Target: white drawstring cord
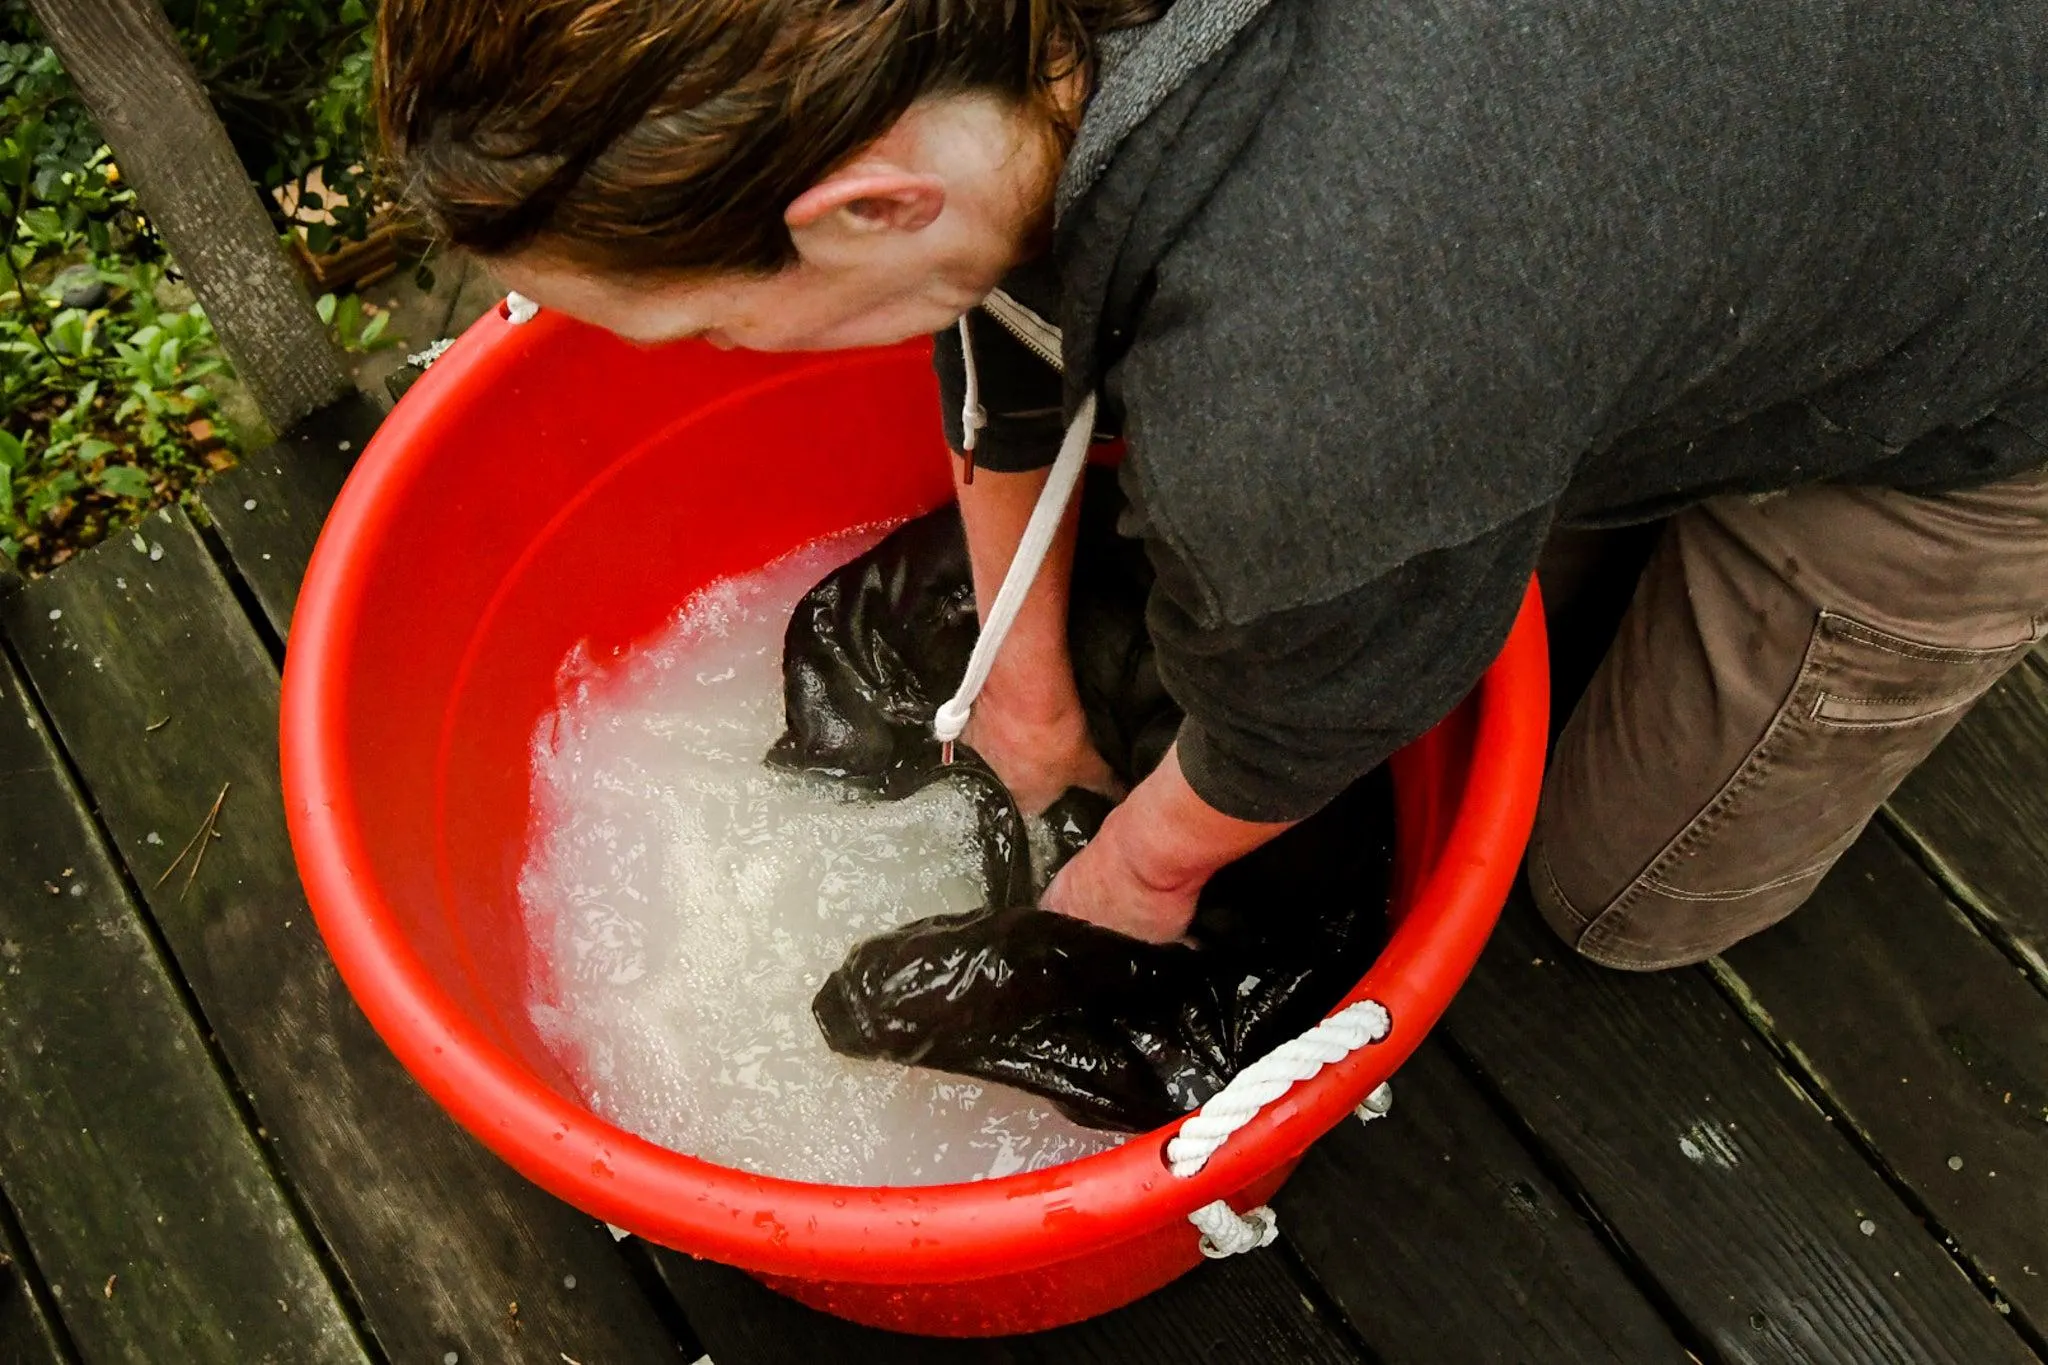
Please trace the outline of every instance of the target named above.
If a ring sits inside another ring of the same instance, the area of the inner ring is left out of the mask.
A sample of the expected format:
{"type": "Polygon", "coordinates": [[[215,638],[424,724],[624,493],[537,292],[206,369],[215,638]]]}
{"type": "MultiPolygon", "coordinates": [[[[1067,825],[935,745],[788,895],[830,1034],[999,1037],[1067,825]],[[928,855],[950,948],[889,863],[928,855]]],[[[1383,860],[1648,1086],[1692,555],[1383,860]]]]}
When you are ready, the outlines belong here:
{"type": "Polygon", "coordinates": [[[1085,465],[1097,409],[1097,398],[1091,393],[1083,402],[1068,429],[1054,465],[1030,517],[995,600],[983,624],[961,683],[954,696],[939,707],[933,719],[933,733],[943,746],[950,746],[962,734],[1003,642],[1015,620],[1053,542],[1085,465]]]}
{"type": "Polygon", "coordinates": [[[988,424],[988,415],[980,400],[980,387],[977,363],[972,341],[968,314],[963,314],[957,322],[964,361],[965,393],[962,414],[962,453],[966,457],[970,480],[974,464],[973,456],[978,446],[981,429],[988,424]]]}

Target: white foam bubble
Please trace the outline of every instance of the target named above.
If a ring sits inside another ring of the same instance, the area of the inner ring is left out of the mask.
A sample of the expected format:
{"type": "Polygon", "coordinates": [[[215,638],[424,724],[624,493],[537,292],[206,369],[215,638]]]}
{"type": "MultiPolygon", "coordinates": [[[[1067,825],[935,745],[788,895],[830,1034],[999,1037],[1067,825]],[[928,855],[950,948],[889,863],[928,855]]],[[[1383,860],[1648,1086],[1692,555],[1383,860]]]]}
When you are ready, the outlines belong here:
{"type": "Polygon", "coordinates": [[[1043,1167],[1108,1147],[1115,1139],[1071,1124],[1044,1103],[1011,1089],[924,1070],[841,1058],[827,1050],[809,1014],[810,997],[855,941],[903,921],[979,905],[974,815],[968,800],[945,783],[901,802],[869,802],[763,767],[760,757],[781,729],[781,633],[795,602],[825,571],[871,544],[874,535],[835,538],[696,595],[659,640],[606,668],[578,653],[561,670],[561,705],[539,725],[533,748],[536,826],[521,884],[534,960],[530,1017],[597,1113],[660,1144],[725,1164],[796,1179],[866,1185],[959,1182],[1043,1167]]]}

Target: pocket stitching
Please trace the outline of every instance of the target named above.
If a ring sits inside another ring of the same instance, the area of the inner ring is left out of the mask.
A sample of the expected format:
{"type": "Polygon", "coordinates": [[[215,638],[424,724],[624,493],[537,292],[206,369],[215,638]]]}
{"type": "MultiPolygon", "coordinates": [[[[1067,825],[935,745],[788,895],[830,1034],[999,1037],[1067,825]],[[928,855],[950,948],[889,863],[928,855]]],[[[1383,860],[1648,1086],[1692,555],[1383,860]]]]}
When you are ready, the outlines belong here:
{"type": "Polygon", "coordinates": [[[1668,885],[1649,871],[1644,874],[1646,881],[1660,894],[1675,900],[1699,903],[1713,903],[1739,900],[1782,888],[1825,873],[1846,853],[1868,824],[1860,826],[1844,840],[1839,841],[1814,862],[1764,883],[1736,890],[1721,892],[1692,892],[1668,885]]]}
{"type": "Polygon", "coordinates": [[[1829,628],[1880,651],[1900,657],[1937,662],[1965,663],[1989,660],[2038,643],[2041,636],[2042,617],[2030,617],[2030,628],[2025,637],[2003,645],[1978,647],[1929,645],[1886,632],[1839,613],[1822,609],[1816,624],[1816,634],[1829,628]]]}
{"type": "Polygon", "coordinates": [[[1892,635],[1825,608],[1818,613],[1790,687],[1759,739],[1718,792],[1640,873],[1587,926],[1581,942],[1592,945],[1615,942],[1626,934],[1623,917],[1648,895],[1658,894],[1686,900],[1736,899],[1774,889],[1812,873],[1812,868],[1743,893],[1687,893],[1672,888],[1662,877],[1682,859],[1706,845],[1725,823],[1730,809],[1749,790],[1770,775],[1788,728],[1803,719],[1837,731],[1871,731],[1892,728],[1959,710],[1975,702],[1991,684],[1937,699],[1941,709],[1900,721],[1846,723],[1813,714],[1829,694],[1822,690],[1810,708],[1797,704],[1802,690],[1819,684],[1820,654],[1832,634],[1889,654],[1936,663],[1963,665],[2020,657],[2033,645],[2024,642],[1998,648],[1932,647],[1892,635]]]}
{"type": "Polygon", "coordinates": [[[1969,692],[1934,698],[1924,698],[1908,696],[1869,698],[1849,697],[1823,691],[1818,694],[1808,718],[1818,725],[1844,730],[1872,730],[1897,728],[1949,715],[1974,703],[1985,689],[1974,689],[1969,692]],[[1856,719],[1828,714],[1825,709],[1830,701],[1867,705],[1882,704],[1909,704],[1926,707],[1908,715],[1871,719],[1856,719]]]}

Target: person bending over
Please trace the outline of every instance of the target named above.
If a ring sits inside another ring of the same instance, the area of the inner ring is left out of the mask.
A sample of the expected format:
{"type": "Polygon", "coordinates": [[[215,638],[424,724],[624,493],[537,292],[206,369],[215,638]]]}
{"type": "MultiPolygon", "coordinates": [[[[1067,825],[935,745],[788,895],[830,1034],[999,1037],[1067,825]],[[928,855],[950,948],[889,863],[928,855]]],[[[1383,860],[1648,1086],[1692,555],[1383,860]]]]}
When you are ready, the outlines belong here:
{"type": "MultiPolygon", "coordinates": [[[[1047,891],[1046,905],[1155,941],[1180,936],[1209,874],[1311,812],[1456,705],[1500,646],[1544,547],[1576,532],[1667,518],[1617,636],[1557,740],[1528,861],[1531,892],[1553,928],[1590,960],[1640,970],[1698,961],[1794,910],[1892,789],[2048,625],[2048,10],[2037,0],[1813,0],[1687,5],[1508,0],[1366,5],[1337,0],[701,0],[383,0],[378,111],[403,191],[437,229],[535,301],[646,344],[681,337],[770,350],[876,345],[934,332],[964,515],[981,602],[991,601],[1064,428],[1088,394],[1130,450],[1120,477],[1158,579],[1147,613],[1163,682],[1187,714],[1175,746],[1047,891]],[[987,425],[960,415],[971,352],[987,425]]],[[[1070,536],[1037,582],[966,735],[1029,806],[1114,780],[1088,740],[1063,641],[1070,536]]]]}

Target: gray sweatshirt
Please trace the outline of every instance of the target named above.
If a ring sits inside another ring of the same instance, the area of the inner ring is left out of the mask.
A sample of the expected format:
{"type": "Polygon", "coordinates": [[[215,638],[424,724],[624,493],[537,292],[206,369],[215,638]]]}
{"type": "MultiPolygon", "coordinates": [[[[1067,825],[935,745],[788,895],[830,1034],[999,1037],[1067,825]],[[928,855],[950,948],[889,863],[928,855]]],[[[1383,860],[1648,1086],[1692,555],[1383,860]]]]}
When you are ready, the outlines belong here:
{"type": "MultiPolygon", "coordinates": [[[[1121,478],[1159,578],[1148,613],[1163,681],[1186,711],[1180,758],[1195,791],[1227,814],[1263,820],[1302,817],[1456,705],[1500,646],[1550,528],[1646,520],[1716,494],[1840,480],[1935,492],[2048,465],[2048,4],[2040,0],[1395,0],[1180,0],[1159,23],[1113,39],[1060,187],[1055,249],[1006,288],[1061,326],[1066,381],[982,315],[974,331],[989,422],[977,461],[1011,471],[1049,462],[1063,418],[1091,388],[1131,447],[1121,478]]],[[[936,358],[956,449],[963,359],[951,333],[936,358]]]]}

